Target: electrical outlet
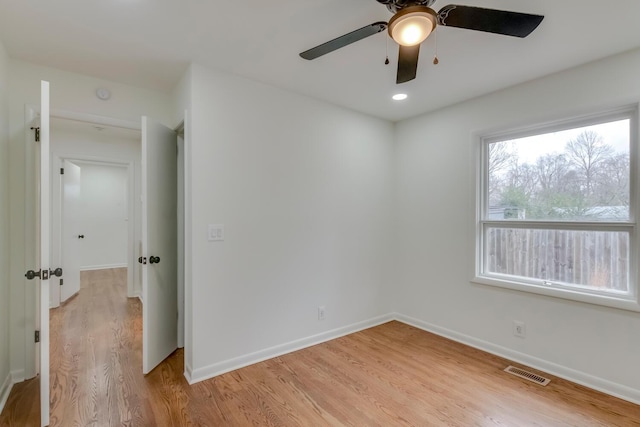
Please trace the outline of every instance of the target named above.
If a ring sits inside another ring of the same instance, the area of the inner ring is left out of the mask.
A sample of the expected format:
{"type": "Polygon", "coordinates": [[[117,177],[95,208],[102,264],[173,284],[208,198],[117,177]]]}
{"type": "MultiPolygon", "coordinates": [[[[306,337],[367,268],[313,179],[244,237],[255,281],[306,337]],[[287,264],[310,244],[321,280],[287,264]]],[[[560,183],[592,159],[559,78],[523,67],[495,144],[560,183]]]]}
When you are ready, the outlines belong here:
{"type": "Polygon", "coordinates": [[[513,334],[518,337],[525,338],[526,336],[526,330],[525,323],[521,321],[518,321],[514,320],[513,323],[513,334]]]}
{"type": "Polygon", "coordinates": [[[208,227],[208,231],[207,238],[208,236],[208,241],[223,241],[224,239],[224,225],[220,224],[209,224],[208,227]]]}
{"type": "Polygon", "coordinates": [[[325,320],[325,307],[323,306],[319,306],[318,309],[318,320],[321,321],[325,320]]]}

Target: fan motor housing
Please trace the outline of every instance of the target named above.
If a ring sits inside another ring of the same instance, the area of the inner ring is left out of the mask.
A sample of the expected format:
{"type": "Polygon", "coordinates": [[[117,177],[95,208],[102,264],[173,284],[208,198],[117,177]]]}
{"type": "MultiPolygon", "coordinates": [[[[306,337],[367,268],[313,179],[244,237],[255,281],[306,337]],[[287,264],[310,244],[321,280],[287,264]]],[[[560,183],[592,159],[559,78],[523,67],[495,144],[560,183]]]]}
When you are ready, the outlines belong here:
{"type": "Polygon", "coordinates": [[[386,5],[387,9],[394,14],[401,10],[411,6],[424,6],[428,7],[432,5],[437,0],[376,0],[380,3],[386,5]]]}

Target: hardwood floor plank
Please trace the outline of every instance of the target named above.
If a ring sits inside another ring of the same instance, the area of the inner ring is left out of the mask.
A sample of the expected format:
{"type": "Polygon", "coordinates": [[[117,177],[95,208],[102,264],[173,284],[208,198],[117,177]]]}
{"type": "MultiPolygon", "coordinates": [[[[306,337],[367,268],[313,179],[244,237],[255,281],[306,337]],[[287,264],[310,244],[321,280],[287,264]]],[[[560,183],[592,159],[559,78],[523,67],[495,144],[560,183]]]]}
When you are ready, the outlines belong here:
{"type": "MultiPolygon", "coordinates": [[[[140,300],[126,297],[126,269],[83,272],[80,293],[51,313],[51,426],[399,426],[508,426],[625,427],[640,426],[640,407],[549,375],[553,381],[545,388],[507,374],[502,371],[511,362],[398,322],[392,322],[260,363],[190,386],[183,376],[183,350],[178,350],[146,376],[142,375],[142,312],[140,300]]],[[[0,417],[0,426],[39,426],[38,380],[34,379],[15,386],[0,417]]]]}

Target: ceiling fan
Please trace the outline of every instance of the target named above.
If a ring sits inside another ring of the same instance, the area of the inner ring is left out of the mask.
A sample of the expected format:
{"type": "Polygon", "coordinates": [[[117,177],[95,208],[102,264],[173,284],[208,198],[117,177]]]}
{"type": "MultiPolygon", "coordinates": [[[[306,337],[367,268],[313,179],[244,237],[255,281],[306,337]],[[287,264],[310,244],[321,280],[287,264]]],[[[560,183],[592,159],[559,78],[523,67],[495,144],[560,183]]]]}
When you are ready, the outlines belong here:
{"type": "Polygon", "coordinates": [[[301,53],[301,57],[307,60],[311,60],[388,29],[389,36],[399,45],[399,57],[396,83],[401,84],[412,80],[416,77],[420,45],[438,25],[442,26],[455,27],[523,38],[527,36],[537,28],[545,16],[459,5],[446,5],[436,13],[430,6],[437,0],[376,0],[380,3],[386,5],[387,9],[394,14],[388,22],[376,22],[334,39],[301,53]]]}

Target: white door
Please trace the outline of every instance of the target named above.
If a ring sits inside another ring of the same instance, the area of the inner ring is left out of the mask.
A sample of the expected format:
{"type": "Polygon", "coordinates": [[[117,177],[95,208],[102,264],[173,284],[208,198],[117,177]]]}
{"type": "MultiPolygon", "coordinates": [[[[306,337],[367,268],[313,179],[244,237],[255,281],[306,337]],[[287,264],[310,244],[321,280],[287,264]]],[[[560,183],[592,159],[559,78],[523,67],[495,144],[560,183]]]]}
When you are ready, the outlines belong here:
{"type": "Polygon", "coordinates": [[[64,173],[62,176],[62,251],[62,266],[64,273],[64,277],[63,284],[60,288],[60,298],[62,303],[80,291],[80,259],[84,237],[83,231],[77,227],[81,224],[79,220],[81,205],[81,167],[67,160],[63,160],[63,165],[64,173]]]}
{"type": "Polygon", "coordinates": [[[177,173],[176,132],[143,116],[142,123],[142,238],[143,267],[142,288],[143,312],[143,373],[147,374],[168,356],[177,348],[177,173]]]}
{"type": "Polygon", "coordinates": [[[46,427],[49,423],[49,283],[48,279],[50,268],[50,165],[49,116],[49,82],[41,81],[41,105],[39,177],[39,230],[38,237],[39,241],[38,260],[40,271],[38,307],[38,317],[40,334],[39,355],[40,393],[41,425],[46,427]]]}

